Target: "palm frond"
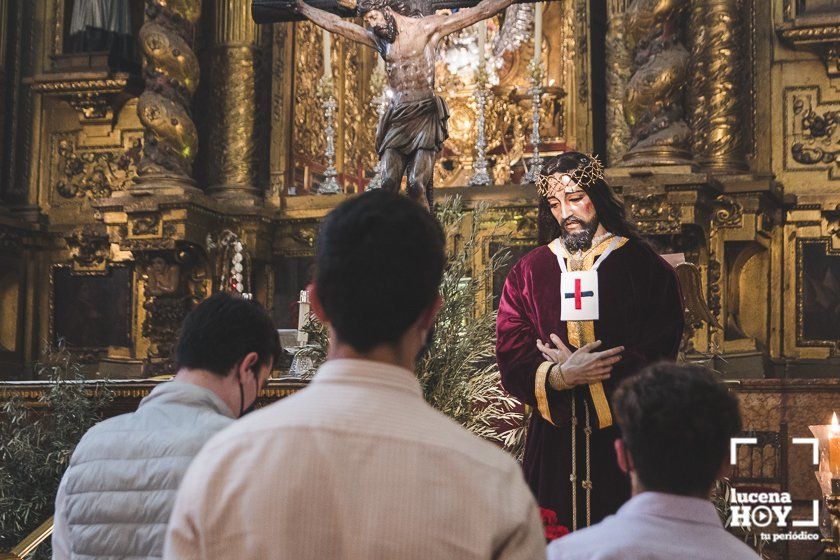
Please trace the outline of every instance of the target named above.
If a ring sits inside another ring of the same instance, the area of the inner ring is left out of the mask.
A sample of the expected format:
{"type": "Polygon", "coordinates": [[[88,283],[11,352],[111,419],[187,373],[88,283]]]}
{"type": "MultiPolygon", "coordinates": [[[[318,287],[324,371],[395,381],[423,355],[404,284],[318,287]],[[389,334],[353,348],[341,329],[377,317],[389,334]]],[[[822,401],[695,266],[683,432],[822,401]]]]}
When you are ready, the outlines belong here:
{"type": "MultiPolygon", "coordinates": [[[[104,386],[92,388],[75,382],[84,379],[81,366],[63,346],[47,350],[41,362],[35,365],[36,378],[53,382],[39,399],[37,413],[15,395],[5,395],[0,411],[0,549],[7,549],[15,545],[52,514],[57,487],[76,445],[86,431],[100,419],[99,413],[112,397],[112,392],[104,386]]],[[[49,545],[41,545],[34,555],[40,558],[49,558],[49,545]]]]}

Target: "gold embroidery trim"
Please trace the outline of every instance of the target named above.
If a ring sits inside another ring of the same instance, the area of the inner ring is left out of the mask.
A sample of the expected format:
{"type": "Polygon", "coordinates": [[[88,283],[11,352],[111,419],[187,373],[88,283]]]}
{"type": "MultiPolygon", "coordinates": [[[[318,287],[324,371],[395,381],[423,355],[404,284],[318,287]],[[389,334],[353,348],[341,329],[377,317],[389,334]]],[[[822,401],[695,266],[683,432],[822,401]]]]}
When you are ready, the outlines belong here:
{"type": "Polygon", "coordinates": [[[607,428],[613,424],[613,420],[609,404],[604,391],[603,385],[600,381],[589,385],[590,392],[595,409],[599,429],[607,428]]]}
{"type": "MultiPolygon", "coordinates": [[[[599,429],[603,429],[612,425],[613,421],[610,408],[601,382],[589,384],[589,389],[595,410],[599,429]]],[[[595,341],[594,321],[567,321],[567,337],[571,345],[577,348],[595,341]]],[[[590,270],[594,264],[595,259],[605,251],[614,238],[609,238],[600,243],[597,248],[587,255],[580,270],[590,270]]],[[[550,249],[555,255],[559,255],[571,263],[568,253],[560,240],[556,239],[549,244],[550,249]]],[[[620,248],[627,242],[627,238],[620,237],[615,249],[620,248]]]]}
{"type": "Polygon", "coordinates": [[[547,361],[541,363],[537,370],[535,378],[535,392],[538,410],[541,416],[550,423],[554,425],[549,407],[546,386],[546,379],[553,362],[547,361]]]}

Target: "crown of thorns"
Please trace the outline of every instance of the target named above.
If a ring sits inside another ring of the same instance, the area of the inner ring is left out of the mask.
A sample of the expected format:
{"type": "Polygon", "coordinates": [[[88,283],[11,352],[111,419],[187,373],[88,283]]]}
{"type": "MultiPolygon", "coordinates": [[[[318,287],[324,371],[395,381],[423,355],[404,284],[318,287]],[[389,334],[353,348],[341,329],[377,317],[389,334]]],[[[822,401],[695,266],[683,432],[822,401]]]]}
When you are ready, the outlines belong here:
{"type": "Polygon", "coordinates": [[[579,162],[577,166],[572,170],[560,172],[560,179],[555,177],[556,173],[551,175],[538,174],[535,183],[538,191],[540,195],[546,197],[560,190],[566,190],[570,188],[579,187],[585,190],[589,188],[599,180],[604,180],[604,167],[596,156],[590,154],[586,154],[579,162]]]}
{"type": "Polygon", "coordinates": [[[358,0],[356,4],[356,9],[359,14],[362,15],[368,12],[376,10],[381,10],[387,7],[389,7],[390,3],[388,0],[358,0]]]}

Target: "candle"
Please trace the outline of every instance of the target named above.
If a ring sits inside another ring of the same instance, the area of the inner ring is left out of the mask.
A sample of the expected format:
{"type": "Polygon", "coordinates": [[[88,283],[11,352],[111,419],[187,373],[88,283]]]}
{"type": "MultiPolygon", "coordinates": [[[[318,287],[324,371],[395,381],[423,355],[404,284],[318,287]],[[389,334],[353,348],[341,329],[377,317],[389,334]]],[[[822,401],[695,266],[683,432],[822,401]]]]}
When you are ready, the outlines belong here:
{"type": "Polygon", "coordinates": [[[323,46],[323,57],[324,77],[328,80],[332,79],[331,56],[331,34],[327,30],[323,30],[323,38],[322,42],[323,46]]]}
{"type": "Polygon", "coordinates": [[[543,21],[543,3],[535,3],[534,41],[534,54],[533,61],[535,65],[540,63],[542,47],[543,21]]]}
{"type": "Polygon", "coordinates": [[[306,324],[308,319],[310,306],[308,298],[308,292],[305,290],[301,290],[299,297],[299,307],[298,326],[297,328],[298,332],[297,337],[299,345],[305,345],[308,341],[308,333],[303,332],[303,328],[306,324]]]}
{"type": "Polygon", "coordinates": [[[487,33],[487,20],[483,20],[479,23],[478,38],[479,68],[483,68],[486,60],[485,56],[487,33]]]}
{"type": "Polygon", "coordinates": [[[833,413],[831,427],[829,434],[829,467],[832,473],[832,478],[840,478],[840,425],[836,412],[833,413]]]}

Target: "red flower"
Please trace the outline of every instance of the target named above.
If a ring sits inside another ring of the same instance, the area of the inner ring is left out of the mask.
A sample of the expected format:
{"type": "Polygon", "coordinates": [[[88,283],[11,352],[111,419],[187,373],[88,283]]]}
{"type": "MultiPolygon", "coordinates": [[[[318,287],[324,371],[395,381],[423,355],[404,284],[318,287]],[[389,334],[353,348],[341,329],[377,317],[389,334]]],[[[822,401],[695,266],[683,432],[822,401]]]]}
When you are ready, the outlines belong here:
{"type": "Polygon", "coordinates": [[[558,521],[556,512],[552,510],[544,508],[540,508],[540,514],[543,525],[544,525],[545,537],[547,541],[555,540],[570,533],[569,529],[565,526],[559,524],[558,521]]]}
{"type": "Polygon", "coordinates": [[[570,532],[568,528],[562,525],[558,525],[548,526],[545,527],[545,536],[547,541],[551,541],[557,539],[566,535],[570,532]]]}
{"type": "Polygon", "coordinates": [[[557,525],[557,515],[555,511],[545,508],[540,507],[540,514],[543,525],[557,525]]]}

